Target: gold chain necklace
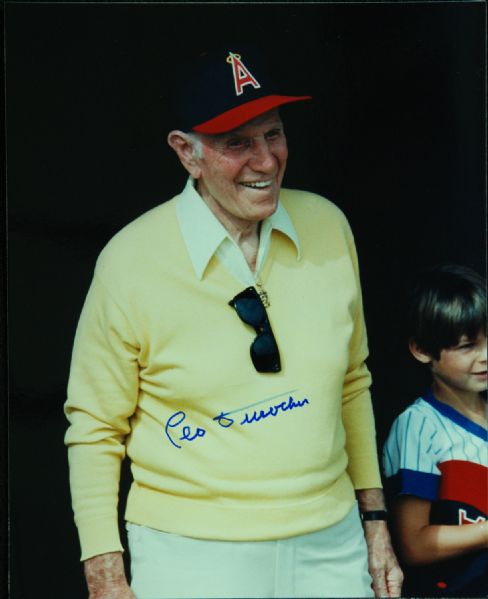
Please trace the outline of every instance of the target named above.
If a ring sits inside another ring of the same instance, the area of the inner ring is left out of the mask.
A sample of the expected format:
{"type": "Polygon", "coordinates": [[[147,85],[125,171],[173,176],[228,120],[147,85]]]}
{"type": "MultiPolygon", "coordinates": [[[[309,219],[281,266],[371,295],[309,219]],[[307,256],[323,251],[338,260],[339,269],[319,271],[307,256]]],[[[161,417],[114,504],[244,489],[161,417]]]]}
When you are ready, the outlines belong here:
{"type": "Polygon", "coordinates": [[[263,304],[265,308],[268,308],[270,305],[268,294],[264,288],[261,278],[258,276],[255,282],[255,286],[263,304]]]}

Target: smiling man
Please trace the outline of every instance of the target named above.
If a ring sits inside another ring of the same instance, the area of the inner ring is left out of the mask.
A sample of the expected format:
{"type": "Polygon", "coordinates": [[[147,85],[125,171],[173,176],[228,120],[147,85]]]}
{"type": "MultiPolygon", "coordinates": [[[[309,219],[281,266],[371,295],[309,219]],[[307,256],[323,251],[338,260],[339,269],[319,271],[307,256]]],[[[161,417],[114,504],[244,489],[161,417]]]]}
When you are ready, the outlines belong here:
{"type": "Polygon", "coordinates": [[[279,194],[285,170],[288,152],[283,126],[276,108],[262,115],[254,118],[229,134],[211,135],[201,135],[196,139],[194,134],[188,135],[181,131],[174,131],[169,134],[168,141],[193,179],[196,183],[196,189],[210,210],[225,228],[230,236],[242,251],[251,270],[255,272],[259,243],[259,235],[260,223],[273,214],[277,210],[279,194]]]}
{"type": "Polygon", "coordinates": [[[402,575],[390,546],[380,482],[366,358],[367,346],[354,241],[345,217],[335,205],[315,194],[281,188],[288,155],[286,136],[278,107],[310,97],[282,95],[267,77],[257,56],[232,48],[202,56],[186,74],[178,98],[179,117],[167,140],[190,176],[182,193],[138,218],[116,235],[101,253],[78,326],[65,411],[70,422],[65,441],[69,448],[72,497],[90,599],[153,599],[185,597],[363,597],[400,595],[402,575]],[[133,479],[126,510],[132,578],[130,588],[124,571],[117,510],[120,463],[126,454],[131,460],[133,479]]]}

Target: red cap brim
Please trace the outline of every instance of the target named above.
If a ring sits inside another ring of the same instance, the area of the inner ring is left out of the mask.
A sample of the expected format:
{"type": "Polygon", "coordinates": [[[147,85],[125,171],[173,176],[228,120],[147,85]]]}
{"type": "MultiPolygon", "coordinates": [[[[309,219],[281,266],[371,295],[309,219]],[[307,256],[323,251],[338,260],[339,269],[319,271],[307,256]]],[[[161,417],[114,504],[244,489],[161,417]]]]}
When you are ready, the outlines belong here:
{"type": "Polygon", "coordinates": [[[270,95],[242,104],[192,128],[194,131],[205,134],[216,134],[228,132],[242,125],[248,121],[277,107],[289,103],[311,99],[311,96],[292,96],[270,95]]]}

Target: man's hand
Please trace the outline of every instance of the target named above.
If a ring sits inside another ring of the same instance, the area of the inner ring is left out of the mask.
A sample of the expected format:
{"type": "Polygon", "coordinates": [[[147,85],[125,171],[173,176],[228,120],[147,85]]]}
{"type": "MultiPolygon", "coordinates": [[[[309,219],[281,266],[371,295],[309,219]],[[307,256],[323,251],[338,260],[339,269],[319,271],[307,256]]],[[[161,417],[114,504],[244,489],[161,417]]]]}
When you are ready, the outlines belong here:
{"type": "MultiPolygon", "coordinates": [[[[397,560],[392,547],[390,535],[385,521],[363,521],[363,525],[368,552],[369,571],[373,579],[373,588],[376,597],[400,597],[403,580],[403,574],[397,560]]],[[[356,492],[360,511],[381,510],[385,509],[383,494],[381,489],[365,489],[356,492]]]]}
{"type": "Polygon", "coordinates": [[[85,561],[84,566],[85,576],[89,592],[89,599],[136,599],[136,597],[128,585],[124,570],[124,566],[121,552],[113,552],[96,556],[85,561]]]}
{"type": "Polygon", "coordinates": [[[373,588],[376,597],[400,597],[403,580],[403,575],[391,545],[391,540],[385,521],[370,521],[363,523],[368,552],[369,571],[373,579],[373,588]]]}

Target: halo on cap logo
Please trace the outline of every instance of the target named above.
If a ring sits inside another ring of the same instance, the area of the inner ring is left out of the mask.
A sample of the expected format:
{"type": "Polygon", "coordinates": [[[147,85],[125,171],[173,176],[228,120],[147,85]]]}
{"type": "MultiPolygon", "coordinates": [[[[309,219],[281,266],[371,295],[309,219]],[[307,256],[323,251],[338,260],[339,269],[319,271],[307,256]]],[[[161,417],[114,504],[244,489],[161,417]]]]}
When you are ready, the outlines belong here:
{"type": "Polygon", "coordinates": [[[241,55],[229,51],[229,55],[226,59],[227,63],[231,64],[233,73],[235,89],[236,95],[240,96],[243,92],[243,87],[246,85],[251,85],[256,89],[261,87],[257,80],[255,78],[245,66],[241,60],[241,55]]]}

